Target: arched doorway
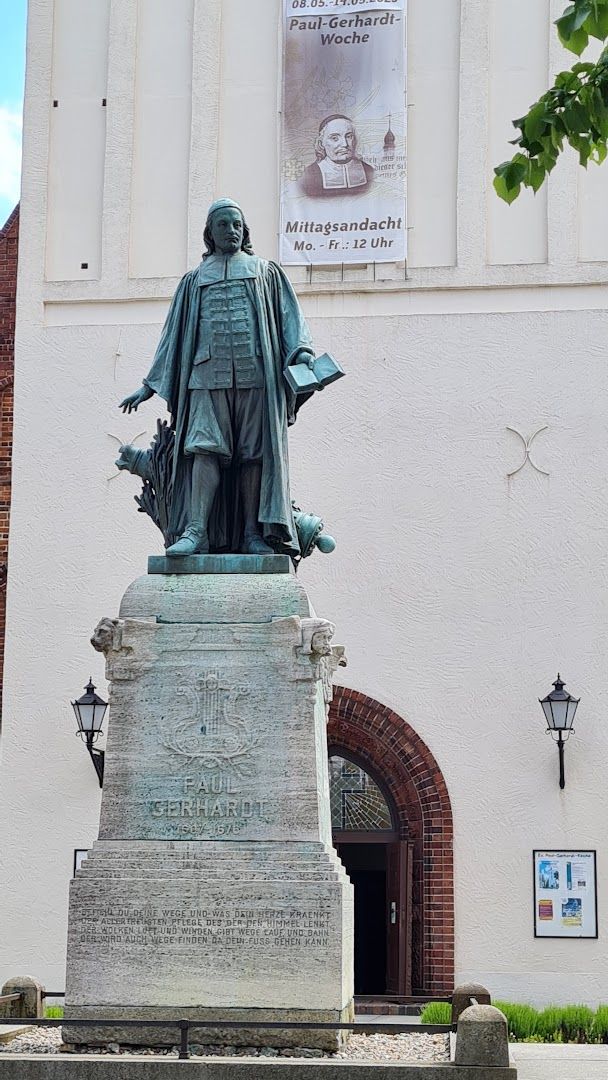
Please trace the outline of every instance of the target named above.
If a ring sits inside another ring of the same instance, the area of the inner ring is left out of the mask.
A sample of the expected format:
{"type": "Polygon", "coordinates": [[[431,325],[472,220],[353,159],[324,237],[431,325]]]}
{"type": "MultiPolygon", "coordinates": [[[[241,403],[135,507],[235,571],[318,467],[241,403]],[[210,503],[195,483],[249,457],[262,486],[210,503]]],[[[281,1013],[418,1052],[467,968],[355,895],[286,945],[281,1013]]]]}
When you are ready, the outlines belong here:
{"type": "MultiPolygon", "coordinates": [[[[342,796],[334,778],[334,841],[349,873],[354,874],[357,903],[357,874],[360,893],[365,873],[377,872],[375,908],[371,908],[373,888],[369,877],[367,915],[358,902],[360,931],[356,931],[356,967],[360,935],[371,935],[378,942],[385,933],[385,990],[356,990],[360,993],[417,994],[444,994],[453,991],[454,977],[453,828],[449,796],[439,765],[424,742],[402,717],[372,698],[343,687],[335,687],[329,714],[328,739],[330,757],[346,762],[342,788],[351,795],[342,796]],[[385,889],[382,917],[379,921],[382,875],[385,889]],[[338,799],[345,812],[337,828],[338,799]],[[352,826],[374,824],[381,827],[358,829],[352,826]]],[[[364,977],[379,980],[378,966],[374,972],[368,969],[364,977]]],[[[344,767],[336,762],[333,773],[344,767]]],[[[362,977],[361,959],[357,970],[362,977]]]]}
{"type": "Polygon", "coordinates": [[[355,901],[355,994],[360,995],[411,995],[412,844],[399,838],[398,816],[390,795],[383,787],[381,778],[376,779],[350,751],[335,747],[329,753],[330,797],[333,841],[354,887],[355,901]]]}

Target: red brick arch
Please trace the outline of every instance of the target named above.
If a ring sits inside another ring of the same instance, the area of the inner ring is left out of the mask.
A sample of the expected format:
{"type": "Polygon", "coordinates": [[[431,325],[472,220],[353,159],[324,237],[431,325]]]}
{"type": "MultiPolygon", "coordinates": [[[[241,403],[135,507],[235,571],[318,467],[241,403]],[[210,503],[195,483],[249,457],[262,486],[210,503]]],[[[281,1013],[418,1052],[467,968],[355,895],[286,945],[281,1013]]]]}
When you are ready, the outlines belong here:
{"type": "Polygon", "coordinates": [[[446,784],[438,764],[429,749],[407,722],[389,708],[359,692],[336,686],[329,714],[328,741],[330,747],[352,752],[380,778],[390,793],[398,814],[400,837],[414,842],[414,853],[412,971],[414,993],[443,994],[452,993],[454,981],[453,824],[451,806],[446,784]]]}

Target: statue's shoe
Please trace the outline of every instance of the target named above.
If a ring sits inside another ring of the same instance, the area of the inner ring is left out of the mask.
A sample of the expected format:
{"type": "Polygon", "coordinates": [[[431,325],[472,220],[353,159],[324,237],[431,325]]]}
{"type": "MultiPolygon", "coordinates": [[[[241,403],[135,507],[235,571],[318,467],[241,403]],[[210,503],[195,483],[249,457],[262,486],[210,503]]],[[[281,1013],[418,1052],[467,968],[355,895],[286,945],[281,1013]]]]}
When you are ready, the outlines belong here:
{"type": "Polygon", "coordinates": [[[271,555],[275,554],[274,550],[267,544],[260,534],[245,534],[243,541],[243,554],[256,555],[271,555]]]}
{"type": "Polygon", "coordinates": [[[209,545],[206,530],[192,526],[189,526],[178,540],[166,550],[166,556],[171,557],[186,556],[196,554],[205,554],[209,552],[209,545]]]}

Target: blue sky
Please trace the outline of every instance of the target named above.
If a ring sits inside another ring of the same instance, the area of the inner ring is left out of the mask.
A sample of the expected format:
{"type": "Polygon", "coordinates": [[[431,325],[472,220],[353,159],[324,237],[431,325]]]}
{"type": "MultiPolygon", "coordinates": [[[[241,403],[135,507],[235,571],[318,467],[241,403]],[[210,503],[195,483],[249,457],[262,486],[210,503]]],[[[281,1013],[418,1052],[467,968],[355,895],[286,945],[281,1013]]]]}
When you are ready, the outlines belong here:
{"type": "Polygon", "coordinates": [[[0,0],[0,228],[19,199],[21,149],[22,111],[25,59],[25,39],[27,0],[0,0]]]}

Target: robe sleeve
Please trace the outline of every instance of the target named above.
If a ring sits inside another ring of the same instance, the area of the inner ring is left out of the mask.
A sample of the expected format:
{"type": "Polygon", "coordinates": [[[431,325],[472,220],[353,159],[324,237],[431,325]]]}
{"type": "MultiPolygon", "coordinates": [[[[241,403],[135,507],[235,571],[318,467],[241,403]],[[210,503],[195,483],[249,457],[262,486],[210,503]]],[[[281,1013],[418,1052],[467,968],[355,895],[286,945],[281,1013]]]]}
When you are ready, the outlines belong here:
{"type": "Polygon", "coordinates": [[[284,272],[277,264],[269,263],[269,268],[274,280],[278,310],[278,316],[277,321],[281,336],[283,367],[289,366],[299,351],[304,350],[314,356],[314,349],[310,333],[301,308],[291,283],[284,272]]]}
{"type": "MultiPolygon", "coordinates": [[[[291,283],[282,269],[276,263],[267,263],[271,280],[273,301],[275,312],[275,321],[280,337],[281,357],[283,370],[293,362],[298,352],[303,350],[315,355],[310,333],[301,308],[291,283]]],[[[294,423],[299,410],[313,395],[313,391],[296,395],[290,388],[287,383],[283,382],[287,408],[287,419],[290,426],[294,423]]]]}
{"type": "Polygon", "coordinates": [[[194,272],[189,272],[182,279],[173,297],[151,368],[142,382],[167,402],[169,412],[175,415],[177,406],[181,359],[181,347],[194,272]]]}

